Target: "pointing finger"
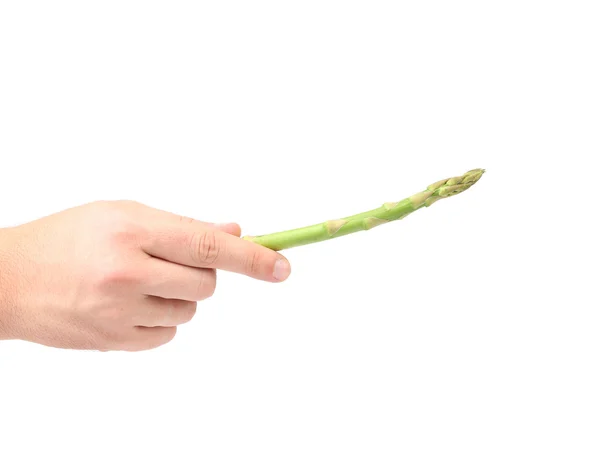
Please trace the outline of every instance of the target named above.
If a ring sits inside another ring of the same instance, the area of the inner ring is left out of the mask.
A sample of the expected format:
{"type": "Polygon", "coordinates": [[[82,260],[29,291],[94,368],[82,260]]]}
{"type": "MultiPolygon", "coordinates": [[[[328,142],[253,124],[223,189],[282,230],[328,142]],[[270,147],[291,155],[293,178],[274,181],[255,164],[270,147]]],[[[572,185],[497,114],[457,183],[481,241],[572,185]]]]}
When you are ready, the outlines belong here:
{"type": "Polygon", "coordinates": [[[180,217],[172,217],[161,220],[153,219],[152,227],[143,246],[144,251],[151,255],[171,262],[198,268],[208,268],[219,269],[246,275],[253,278],[273,282],[279,282],[287,279],[291,271],[289,261],[279,253],[226,232],[217,230],[213,225],[197,221],[182,221],[180,217]]]}

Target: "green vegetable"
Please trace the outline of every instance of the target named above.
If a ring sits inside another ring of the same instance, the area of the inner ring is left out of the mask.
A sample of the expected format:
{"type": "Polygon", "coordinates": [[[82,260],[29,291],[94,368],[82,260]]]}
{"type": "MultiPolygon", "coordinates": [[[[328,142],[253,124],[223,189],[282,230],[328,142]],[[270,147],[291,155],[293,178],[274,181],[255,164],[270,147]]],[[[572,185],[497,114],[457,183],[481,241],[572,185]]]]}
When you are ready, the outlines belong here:
{"type": "Polygon", "coordinates": [[[401,219],[415,211],[421,208],[430,206],[437,201],[460,193],[468,189],[479,180],[486,170],[480,169],[474,169],[461,176],[442,180],[430,185],[425,190],[398,202],[386,203],[376,209],[340,219],[332,220],[326,222],[300,228],[259,236],[247,236],[243,238],[276,251],[324,241],[364,230],[368,230],[385,223],[401,219]]]}

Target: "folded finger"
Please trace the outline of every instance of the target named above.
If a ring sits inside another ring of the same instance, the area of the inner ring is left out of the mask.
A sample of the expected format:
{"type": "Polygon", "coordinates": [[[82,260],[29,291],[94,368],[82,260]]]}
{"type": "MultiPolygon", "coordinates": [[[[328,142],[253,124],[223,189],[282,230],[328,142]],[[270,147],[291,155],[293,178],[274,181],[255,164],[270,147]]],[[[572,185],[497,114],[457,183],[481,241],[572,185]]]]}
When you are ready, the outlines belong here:
{"type": "Polygon", "coordinates": [[[153,219],[152,227],[143,245],[144,251],[151,255],[171,262],[198,268],[214,268],[242,274],[258,279],[274,282],[286,280],[292,270],[287,259],[279,253],[275,251],[214,228],[207,224],[195,221],[182,223],[180,218],[175,218],[160,220],[153,219]]]}
{"type": "Polygon", "coordinates": [[[181,325],[188,322],[194,317],[197,307],[197,303],[193,301],[189,301],[173,299],[169,299],[153,296],[147,296],[136,311],[134,322],[135,326],[150,327],[171,327],[181,325]]]}
{"type": "Polygon", "coordinates": [[[197,268],[170,262],[158,258],[152,257],[144,265],[145,273],[144,271],[145,282],[141,290],[146,295],[160,297],[170,299],[176,299],[190,301],[200,301],[211,297],[214,293],[216,286],[216,271],[213,269],[197,268]]]}

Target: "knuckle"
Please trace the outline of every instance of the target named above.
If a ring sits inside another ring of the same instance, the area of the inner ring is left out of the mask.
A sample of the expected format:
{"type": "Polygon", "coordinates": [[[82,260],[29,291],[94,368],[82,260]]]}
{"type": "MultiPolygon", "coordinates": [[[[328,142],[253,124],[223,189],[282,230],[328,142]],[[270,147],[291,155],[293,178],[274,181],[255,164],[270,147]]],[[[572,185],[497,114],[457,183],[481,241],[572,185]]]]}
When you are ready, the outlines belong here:
{"type": "Polygon", "coordinates": [[[219,257],[221,248],[214,232],[210,231],[202,231],[194,234],[191,239],[190,246],[192,259],[198,264],[208,266],[214,264],[219,257]]]}
{"type": "Polygon", "coordinates": [[[145,235],[143,227],[136,216],[140,204],[133,201],[123,200],[125,201],[106,201],[98,202],[90,207],[90,212],[87,218],[94,230],[104,234],[106,240],[109,244],[118,245],[130,245],[133,243],[138,243],[140,238],[145,235]]]}
{"type": "Polygon", "coordinates": [[[140,244],[140,241],[146,234],[144,227],[138,222],[127,216],[121,216],[119,217],[115,217],[110,227],[108,227],[109,233],[109,238],[111,242],[119,246],[136,246],[140,244]]]}
{"type": "Polygon", "coordinates": [[[117,245],[121,246],[126,245],[124,246],[138,245],[140,239],[144,234],[143,229],[137,224],[130,222],[122,222],[116,225],[112,230],[110,234],[110,240],[117,245]]]}
{"type": "Polygon", "coordinates": [[[112,271],[107,274],[105,279],[111,284],[127,286],[132,285],[137,283],[137,276],[133,270],[125,267],[121,267],[123,268],[116,269],[112,271]]]}
{"type": "Polygon", "coordinates": [[[138,285],[141,279],[137,270],[123,263],[116,263],[113,265],[110,264],[99,270],[97,281],[99,288],[105,291],[108,290],[120,290],[138,285]]]}

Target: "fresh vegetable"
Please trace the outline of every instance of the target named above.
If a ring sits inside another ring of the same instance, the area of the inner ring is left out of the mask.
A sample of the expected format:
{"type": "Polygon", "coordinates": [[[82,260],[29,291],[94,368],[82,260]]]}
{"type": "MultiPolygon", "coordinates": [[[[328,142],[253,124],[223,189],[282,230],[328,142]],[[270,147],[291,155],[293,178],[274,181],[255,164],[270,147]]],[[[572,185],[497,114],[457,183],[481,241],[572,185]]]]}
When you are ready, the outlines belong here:
{"type": "Polygon", "coordinates": [[[331,220],[313,225],[260,236],[247,236],[243,238],[271,249],[278,251],[295,247],[324,241],[364,230],[369,230],[382,224],[401,219],[419,209],[430,206],[437,201],[464,192],[479,180],[485,171],[484,169],[474,169],[460,176],[442,180],[430,185],[426,189],[398,202],[386,203],[375,209],[344,218],[331,220]]]}

